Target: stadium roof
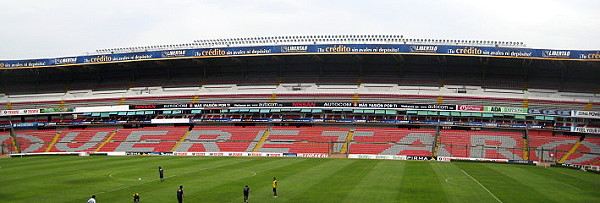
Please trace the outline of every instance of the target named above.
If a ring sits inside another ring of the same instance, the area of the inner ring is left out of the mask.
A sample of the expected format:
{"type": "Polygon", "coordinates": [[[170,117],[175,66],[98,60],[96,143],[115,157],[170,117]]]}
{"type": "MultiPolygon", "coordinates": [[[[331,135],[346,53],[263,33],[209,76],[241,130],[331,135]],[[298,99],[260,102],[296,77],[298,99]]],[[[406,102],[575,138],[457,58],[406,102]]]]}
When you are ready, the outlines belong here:
{"type": "Polygon", "coordinates": [[[166,60],[173,59],[251,56],[297,55],[310,54],[392,54],[415,55],[441,55],[512,58],[533,59],[600,61],[600,50],[591,51],[573,50],[534,49],[524,48],[524,43],[520,42],[482,41],[413,39],[404,39],[402,35],[325,35],[323,36],[288,36],[227,39],[211,40],[202,40],[188,44],[148,47],[138,47],[98,50],[99,54],[91,55],[42,59],[16,60],[0,61],[0,69],[14,69],[48,67],[99,64],[154,60],[166,60]]]}

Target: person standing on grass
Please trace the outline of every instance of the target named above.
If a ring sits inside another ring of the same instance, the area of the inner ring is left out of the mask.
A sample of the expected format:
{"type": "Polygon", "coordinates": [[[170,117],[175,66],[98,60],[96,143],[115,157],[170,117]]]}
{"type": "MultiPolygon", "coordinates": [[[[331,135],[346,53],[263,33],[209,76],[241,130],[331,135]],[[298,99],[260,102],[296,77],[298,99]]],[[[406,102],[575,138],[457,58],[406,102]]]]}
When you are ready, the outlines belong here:
{"type": "Polygon", "coordinates": [[[97,196],[93,195],[91,197],[87,202],[88,203],[96,203],[95,197],[97,196]]]}
{"type": "Polygon", "coordinates": [[[133,202],[136,203],[140,203],[140,197],[138,193],[134,193],[133,198],[133,202]]]}
{"type": "Polygon", "coordinates": [[[177,191],[177,198],[179,203],[183,203],[184,194],[183,187],[184,186],[180,185],[178,190],[177,191]]]}
{"type": "Polygon", "coordinates": [[[160,181],[163,182],[164,180],[164,173],[163,169],[159,166],[158,170],[159,172],[160,181]]]}
{"type": "Polygon", "coordinates": [[[248,202],[249,193],[250,189],[248,185],[247,184],[244,188],[243,192],[244,196],[244,202],[248,203],[246,202],[248,202]]]}
{"type": "Polygon", "coordinates": [[[272,185],[274,198],[277,198],[277,181],[276,177],[273,177],[273,181],[272,185]]]}

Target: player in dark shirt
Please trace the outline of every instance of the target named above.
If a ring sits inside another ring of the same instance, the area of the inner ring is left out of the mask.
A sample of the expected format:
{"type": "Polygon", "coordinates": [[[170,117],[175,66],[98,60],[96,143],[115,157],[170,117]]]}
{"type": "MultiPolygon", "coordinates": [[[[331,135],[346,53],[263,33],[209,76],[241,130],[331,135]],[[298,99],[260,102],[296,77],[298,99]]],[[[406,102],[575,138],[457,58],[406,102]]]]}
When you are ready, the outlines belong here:
{"type": "Polygon", "coordinates": [[[134,193],[133,198],[133,202],[136,203],[140,203],[140,197],[138,193],[134,193]]]}
{"type": "Polygon", "coordinates": [[[184,186],[180,185],[178,190],[177,191],[177,198],[179,203],[182,203],[183,202],[184,194],[183,187],[184,186]]]}
{"type": "Polygon", "coordinates": [[[164,173],[162,172],[164,172],[162,168],[159,166],[159,170],[158,168],[160,180],[161,182],[164,181],[164,173]]]}
{"type": "Polygon", "coordinates": [[[248,199],[250,188],[246,185],[244,188],[243,192],[244,196],[244,202],[248,202],[248,199]]]}

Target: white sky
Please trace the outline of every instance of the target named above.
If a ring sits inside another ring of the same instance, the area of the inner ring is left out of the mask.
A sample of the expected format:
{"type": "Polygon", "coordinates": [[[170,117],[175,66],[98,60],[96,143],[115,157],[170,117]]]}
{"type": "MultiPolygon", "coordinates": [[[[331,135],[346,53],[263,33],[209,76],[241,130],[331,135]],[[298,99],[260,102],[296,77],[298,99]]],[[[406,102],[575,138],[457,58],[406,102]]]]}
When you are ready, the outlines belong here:
{"type": "Polygon", "coordinates": [[[386,34],[403,35],[407,38],[459,39],[505,41],[522,41],[532,48],[566,49],[573,50],[600,50],[600,0],[458,0],[454,1],[432,0],[285,0],[0,0],[0,59],[17,59],[40,58],[81,55],[98,49],[124,47],[190,43],[198,39],[292,35],[353,34],[386,34]]]}

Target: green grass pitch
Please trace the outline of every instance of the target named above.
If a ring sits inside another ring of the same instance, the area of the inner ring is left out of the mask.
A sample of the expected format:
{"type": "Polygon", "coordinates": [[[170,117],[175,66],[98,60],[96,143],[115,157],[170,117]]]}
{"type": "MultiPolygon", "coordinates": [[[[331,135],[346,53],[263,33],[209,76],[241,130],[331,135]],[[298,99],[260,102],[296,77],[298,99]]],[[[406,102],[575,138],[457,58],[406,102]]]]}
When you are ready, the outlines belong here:
{"type": "Polygon", "coordinates": [[[518,165],[482,163],[370,160],[291,158],[229,157],[170,157],[148,156],[108,157],[95,156],[91,157],[35,157],[0,159],[0,202],[85,202],[92,194],[96,194],[98,203],[132,202],[132,193],[140,193],[142,202],[176,202],[176,189],[183,184],[186,198],[184,202],[243,202],[243,187],[247,184],[251,187],[250,202],[477,202],[600,202],[600,175],[572,169],[518,165]],[[279,198],[272,197],[271,181],[273,177],[277,177],[279,198]],[[164,167],[166,180],[162,183],[158,179],[158,166],[164,167]]]}

